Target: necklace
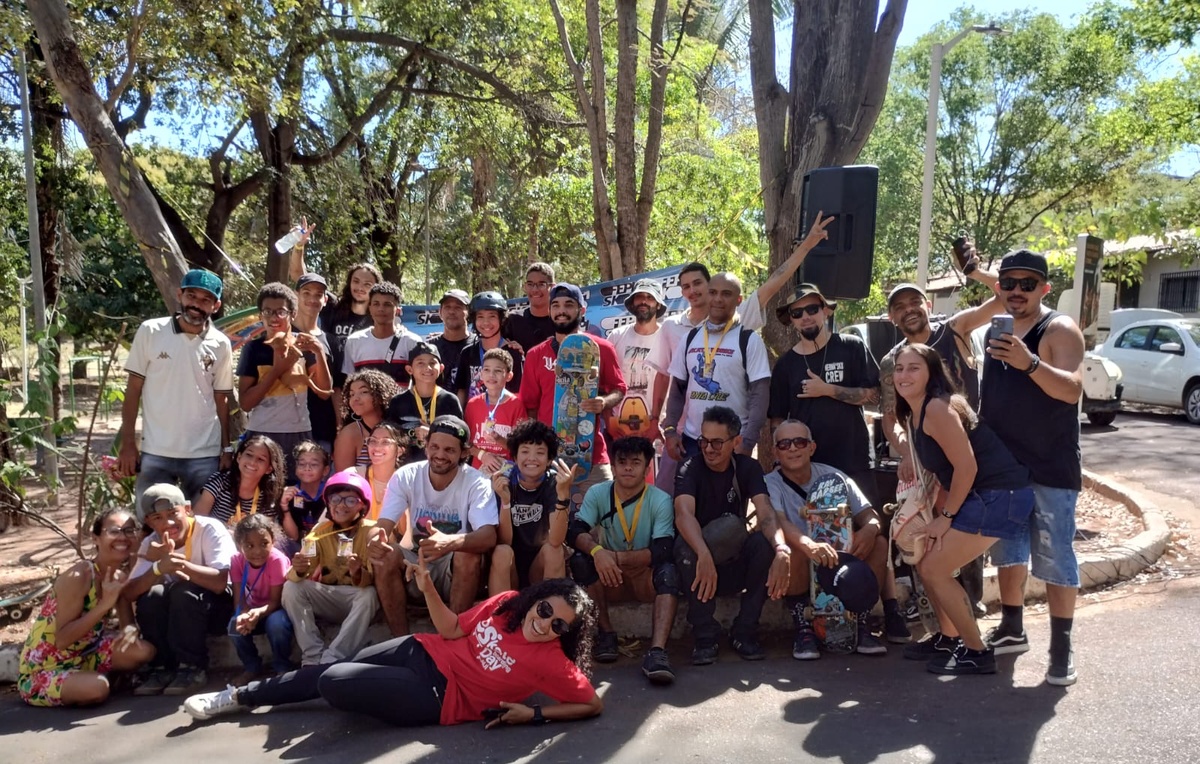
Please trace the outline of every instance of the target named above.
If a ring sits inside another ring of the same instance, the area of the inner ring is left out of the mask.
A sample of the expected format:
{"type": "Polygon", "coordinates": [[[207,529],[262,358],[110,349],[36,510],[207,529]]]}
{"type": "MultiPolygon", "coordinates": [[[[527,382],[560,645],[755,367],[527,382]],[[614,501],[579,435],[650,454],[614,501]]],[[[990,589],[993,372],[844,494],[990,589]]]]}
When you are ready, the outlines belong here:
{"type": "Polygon", "coordinates": [[[821,360],[817,367],[819,371],[815,372],[809,364],[808,359],[808,355],[814,355],[819,351],[816,347],[816,342],[814,339],[814,351],[810,354],[799,354],[805,365],[806,371],[805,380],[807,380],[809,373],[814,373],[824,381],[824,366],[828,348],[832,338],[831,336],[820,349],[821,355],[821,360]]]}

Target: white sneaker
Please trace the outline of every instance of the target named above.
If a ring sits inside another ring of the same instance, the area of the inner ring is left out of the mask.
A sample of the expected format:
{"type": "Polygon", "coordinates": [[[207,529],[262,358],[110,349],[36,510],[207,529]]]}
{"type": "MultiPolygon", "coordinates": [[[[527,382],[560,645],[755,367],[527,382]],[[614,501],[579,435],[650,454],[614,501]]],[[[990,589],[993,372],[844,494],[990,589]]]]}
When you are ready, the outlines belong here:
{"type": "Polygon", "coordinates": [[[186,699],[183,705],[184,711],[197,720],[207,720],[220,715],[236,712],[242,708],[237,701],[237,689],[230,684],[223,691],[195,694],[186,699]]]}

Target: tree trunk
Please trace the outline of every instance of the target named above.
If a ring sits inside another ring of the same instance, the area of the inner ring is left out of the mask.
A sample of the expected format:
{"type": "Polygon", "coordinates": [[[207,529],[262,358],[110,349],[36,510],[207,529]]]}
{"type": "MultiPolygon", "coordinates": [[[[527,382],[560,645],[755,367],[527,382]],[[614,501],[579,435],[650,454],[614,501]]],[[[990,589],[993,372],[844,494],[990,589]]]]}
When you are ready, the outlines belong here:
{"type": "Polygon", "coordinates": [[[471,290],[475,291],[489,285],[498,283],[498,265],[493,245],[493,227],[490,207],[490,203],[495,184],[495,170],[491,156],[486,147],[480,146],[473,152],[471,160],[472,170],[472,210],[473,226],[471,240],[471,249],[474,254],[471,271],[471,290]]]}
{"type": "MultiPolygon", "coordinates": [[[[58,161],[59,150],[63,145],[63,129],[59,106],[39,77],[31,76],[29,80],[29,93],[32,121],[32,133],[36,173],[35,190],[38,210],[37,233],[40,242],[43,289],[48,315],[56,309],[60,293],[62,261],[57,243],[60,189],[61,182],[58,161]]],[[[56,378],[51,390],[51,413],[55,422],[62,419],[62,389],[61,376],[56,378]]],[[[62,334],[57,332],[48,347],[51,364],[60,369],[62,334]]],[[[40,47],[34,43],[30,48],[30,60],[44,60],[40,47]]]]}
{"type": "Polygon", "coordinates": [[[616,0],[617,28],[617,73],[614,124],[614,173],[617,208],[617,228],[621,262],[620,273],[613,273],[614,278],[638,272],[627,270],[632,263],[636,263],[640,237],[638,229],[635,132],[638,55],[638,0],[616,0]]]}
{"type": "Polygon", "coordinates": [[[106,112],[104,102],[97,93],[89,70],[76,41],[67,8],[63,0],[30,0],[28,5],[53,83],[96,160],[109,191],[130,228],[165,303],[173,310],[176,305],[176,294],[186,268],[183,257],[141,172],[106,112]]]}
{"type": "Polygon", "coordinates": [[[643,160],[643,166],[636,212],[637,236],[636,246],[629,251],[623,247],[622,253],[625,258],[629,274],[646,271],[646,245],[649,223],[655,195],[657,175],[662,145],[662,134],[668,64],[663,45],[668,4],[666,0],[655,0],[652,16],[650,34],[651,51],[650,94],[649,111],[647,115],[647,134],[643,160]]]}

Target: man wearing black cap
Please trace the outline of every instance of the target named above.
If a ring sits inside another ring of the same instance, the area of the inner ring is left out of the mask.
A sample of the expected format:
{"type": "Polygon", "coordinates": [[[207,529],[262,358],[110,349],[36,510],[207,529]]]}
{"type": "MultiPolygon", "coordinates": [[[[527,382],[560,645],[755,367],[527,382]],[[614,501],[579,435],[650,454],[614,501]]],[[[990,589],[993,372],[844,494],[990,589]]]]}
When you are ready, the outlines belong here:
{"type": "Polygon", "coordinates": [[[799,331],[800,340],[779,358],[772,373],[768,413],[773,429],[785,418],[806,422],[817,445],[813,458],[846,473],[874,502],[875,478],[871,468],[868,431],[863,414],[864,405],[877,402],[879,393],[879,370],[865,343],[857,337],[831,332],[828,321],[837,303],[826,298],[815,284],[801,283],[777,311],[778,321],[799,331]]]}
{"type": "Polygon", "coordinates": [[[1013,333],[996,336],[990,331],[981,387],[981,415],[1012,453],[1031,473],[1035,498],[1028,539],[1018,542],[997,541],[990,554],[997,567],[1002,604],[1002,622],[985,637],[997,654],[1026,652],[1029,647],[1022,620],[1024,586],[1031,559],[1033,575],[1046,583],[1051,629],[1048,683],[1065,687],[1077,681],[1070,641],[1076,596],[1080,581],[1074,549],[1076,499],[1082,485],[1078,409],[1082,388],[1082,365],[1086,346],[1080,328],[1068,317],[1041,304],[1050,288],[1046,258],[1025,249],[1006,254],[1000,264],[998,286],[1006,311],[1013,317],[1013,333]]]}
{"type": "Polygon", "coordinates": [[[469,429],[460,417],[440,414],[430,425],[426,448],[427,460],[401,466],[388,482],[375,537],[368,548],[375,567],[376,586],[389,628],[395,637],[408,634],[407,602],[410,597],[423,602],[415,581],[405,579],[406,563],[417,564],[419,555],[424,557],[435,586],[453,611],[460,614],[471,607],[480,584],[484,556],[496,546],[499,519],[496,499],[488,480],[477,470],[468,465],[469,429]],[[394,544],[393,532],[401,539],[394,544]]]}
{"type": "Polygon", "coordinates": [[[652,442],[659,437],[658,426],[666,396],[669,377],[669,352],[665,335],[658,321],[667,311],[659,279],[640,279],[623,303],[635,320],[612,331],[608,338],[615,348],[628,389],[625,399],[611,411],[608,426],[609,435],[614,438],[633,435],[647,438],[652,442]]]}
{"type": "Polygon", "coordinates": [[[434,344],[422,341],[415,344],[410,350],[407,369],[411,379],[410,386],[392,398],[386,409],[385,419],[398,424],[406,430],[412,443],[407,461],[419,461],[425,458],[424,448],[430,424],[438,416],[446,414],[461,418],[463,413],[458,397],[438,384],[442,366],[438,348],[434,344]]]}
{"type": "Polygon", "coordinates": [[[441,359],[442,371],[437,384],[453,393],[457,391],[456,378],[459,367],[460,356],[470,337],[467,327],[467,317],[470,298],[464,290],[450,289],[444,293],[439,302],[439,315],[442,321],[443,329],[441,333],[431,337],[429,341],[438,349],[441,359]]]}

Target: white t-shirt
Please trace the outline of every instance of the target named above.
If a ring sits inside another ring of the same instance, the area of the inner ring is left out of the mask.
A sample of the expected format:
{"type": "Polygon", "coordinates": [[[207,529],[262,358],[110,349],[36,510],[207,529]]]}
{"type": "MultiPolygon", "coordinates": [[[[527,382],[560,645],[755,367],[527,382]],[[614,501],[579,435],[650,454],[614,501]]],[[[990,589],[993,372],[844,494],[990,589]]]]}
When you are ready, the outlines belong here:
{"type": "Polygon", "coordinates": [[[749,395],[747,375],[751,383],[771,376],[765,345],[756,332],[748,338],[746,363],[744,368],[740,345],[740,324],[735,323],[722,335],[723,327],[714,329],[709,325],[707,334],[703,328],[696,333],[691,343],[685,349],[686,335],[672,361],[670,371],[672,378],[688,380],[685,408],[680,431],[691,438],[699,438],[703,412],[712,406],[721,405],[731,408],[744,420],[748,415],[749,395]],[[711,366],[705,359],[705,340],[712,355],[711,366]]]}
{"type": "MultiPolygon", "coordinates": [[[[194,516],[195,524],[190,553],[187,558],[190,562],[220,570],[229,570],[233,556],[237,551],[235,543],[224,523],[218,519],[206,516],[194,516]]],[[[130,574],[130,580],[143,575],[151,570],[153,563],[146,559],[146,555],[152,542],[161,544],[161,538],[156,532],[144,538],[139,549],[139,560],[130,574]]],[[[163,577],[168,581],[176,579],[174,575],[163,577]]],[[[181,546],[175,550],[182,553],[186,547],[181,546]]]]}
{"type": "Polygon", "coordinates": [[[214,399],[214,392],[231,392],[233,388],[233,367],[231,345],[227,336],[210,323],[201,334],[190,334],[182,330],[173,316],[148,320],[141,324],[134,338],[126,364],[126,371],[143,378],[142,405],[142,452],[158,456],[185,459],[215,457],[221,453],[221,429],[214,399]]]}
{"type": "MultiPolygon", "coordinates": [[[[661,331],[666,338],[667,363],[664,368],[669,369],[679,346],[690,331],[699,324],[691,322],[687,308],[683,311],[666,317],[661,321],[661,331]]],[[[743,300],[736,310],[743,328],[753,331],[761,329],[765,324],[764,314],[758,300],[757,289],[743,300]]]]}
{"type": "MultiPolygon", "coordinates": [[[[659,374],[667,374],[669,370],[670,353],[667,346],[668,338],[661,326],[653,335],[640,335],[632,324],[615,330],[607,337],[614,346],[627,387],[626,399],[637,398],[643,402],[647,413],[653,413],[653,398],[655,383],[659,374]]],[[[613,410],[615,416],[623,406],[624,401],[613,410]]]]}
{"type": "Polygon", "coordinates": [[[467,533],[488,525],[499,525],[497,502],[489,481],[476,469],[467,465],[461,465],[456,476],[445,490],[435,491],[430,481],[430,468],[427,460],[402,466],[394,473],[387,486],[380,517],[397,523],[404,513],[408,511],[408,527],[402,543],[412,549],[415,545],[414,541],[428,535],[423,531],[424,518],[430,518],[433,527],[445,534],[467,533]]]}
{"type": "Polygon", "coordinates": [[[354,332],[347,338],[344,349],[342,373],[349,375],[358,370],[376,369],[394,378],[402,388],[406,388],[409,380],[405,370],[412,347],[423,340],[420,337],[402,326],[397,325],[395,335],[382,338],[375,337],[373,326],[354,332]],[[394,350],[390,349],[394,337],[400,337],[394,350]]]}

